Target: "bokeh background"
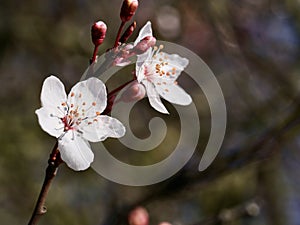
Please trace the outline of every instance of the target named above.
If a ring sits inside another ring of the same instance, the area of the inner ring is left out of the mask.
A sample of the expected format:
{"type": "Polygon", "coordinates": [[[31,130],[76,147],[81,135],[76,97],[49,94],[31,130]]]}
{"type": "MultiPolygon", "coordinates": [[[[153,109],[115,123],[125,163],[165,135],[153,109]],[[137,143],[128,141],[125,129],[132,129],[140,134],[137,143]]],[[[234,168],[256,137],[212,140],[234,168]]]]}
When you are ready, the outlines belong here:
{"type": "MultiPolygon", "coordinates": [[[[181,83],[197,102],[202,127],[198,149],[186,167],[170,179],[155,185],[144,187],[129,187],[109,182],[91,169],[83,172],[74,172],[64,165],[60,167],[47,199],[48,212],[40,221],[40,225],[108,225],[127,224],[127,212],[138,204],[146,207],[151,215],[150,224],[157,224],[162,221],[169,221],[174,225],[243,224],[300,225],[300,148],[299,128],[300,110],[300,75],[299,50],[300,2],[296,0],[223,0],[182,1],[176,0],[142,0],[135,17],[139,28],[148,20],[152,21],[155,35],[158,39],[174,42],[188,48],[199,55],[214,72],[223,90],[228,112],[228,123],[226,136],[221,151],[211,167],[200,174],[196,169],[209,134],[210,116],[205,97],[192,80],[181,79],[181,83]]],[[[42,182],[49,155],[55,140],[40,129],[34,110],[40,107],[39,95],[43,80],[50,74],[55,74],[63,81],[68,89],[78,81],[88,65],[93,48],[90,38],[90,27],[94,21],[101,19],[108,24],[107,38],[100,50],[104,51],[112,46],[120,22],[119,11],[122,1],[84,0],[69,1],[45,0],[10,1],[2,0],[0,4],[0,131],[0,212],[1,224],[27,224],[34,207],[42,182]]],[[[178,115],[173,117],[163,117],[168,122],[169,130],[167,139],[157,150],[144,155],[125,150],[114,140],[105,141],[115,156],[127,162],[138,165],[150,164],[160,160],[170,153],[178,135],[178,115]]],[[[158,115],[149,106],[145,99],[133,111],[132,129],[141,139],[150,134],[145,128],[153,115],[158,115]]],[[[118,82],[129,80],[130,70],[124,70],[119,79],[107,82],[111,90],[118,82]]],[[[171,111],[173,106],[167,104],[171,111]]]]}

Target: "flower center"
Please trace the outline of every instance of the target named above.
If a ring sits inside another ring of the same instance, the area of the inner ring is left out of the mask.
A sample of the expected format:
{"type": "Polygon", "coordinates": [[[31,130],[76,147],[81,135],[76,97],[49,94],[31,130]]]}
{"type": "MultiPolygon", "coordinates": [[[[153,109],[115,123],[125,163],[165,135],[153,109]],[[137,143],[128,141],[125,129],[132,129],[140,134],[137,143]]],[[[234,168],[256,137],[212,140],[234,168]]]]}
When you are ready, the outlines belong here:
{"type": "Polygon", "coordinates": [[[64,125],[64,130],[65,132],[74,128],[71,126],[73,125],[69,124],[68,120],[68,116],[65,116],[65,117],[61,119],[64,125]]]}
{"type": "Polygon", "coordinates": [[[163,45],[158,46],[160,47],[154,46],[152,54],[149,61],[145,63],[144,68],[144,75],[146,79],[150,81],[154,78],[159,77],[164,77],[164,76],[172,78],[176,73],[177,72],[175,67],[170,68],[169,61],[169,57],[164,53],[159,50],[163,49],[163,45]]]}
{"type": "MultiPolygon", "coordinates": [[[[62,123],[64,132],[66,132],[70,130],[74,130],[79,132],[79,133],[83,132],[79,130],[79,126],[83,123],[84,126],[93,124],[91,123],[93,122],[97,122],[96,116],[97,118],[100,114],[101,113],[95,110],[96,104],[96,102],[87,103],[82,99],[82,95],[80,92],[79,94],[71,93],[70,95],[71,99],[76,97],[76,101],[70,101],[75,103],[69,103],[69,104],[65,102],[61,103],[62,108],[63,106],[63,111],[65,116],[60,118],[61,122],[62,123]],[[89,113],[89,111],[93,109],[94,109],[94,113],[89,113]]],[[[60,107],[57,108],[61,109],[60,107]]]]}

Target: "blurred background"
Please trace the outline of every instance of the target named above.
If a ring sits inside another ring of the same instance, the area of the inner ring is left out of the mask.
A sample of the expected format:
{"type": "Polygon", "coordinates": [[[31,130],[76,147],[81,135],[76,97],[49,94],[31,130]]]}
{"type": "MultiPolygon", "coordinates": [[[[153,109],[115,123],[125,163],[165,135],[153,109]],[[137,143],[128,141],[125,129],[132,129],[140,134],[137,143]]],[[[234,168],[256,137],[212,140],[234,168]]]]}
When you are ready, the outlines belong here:
{"type": "MultiPolygon", "coordinates": [[[[226,102],[228,114],[227,132],[221,151],[211,166],[199,174],[197,167],[210,131],[210,114],[205,97],[192,80],[182,80],[181,85],[190,93],[197,104],[201,123],[201,135],[197,151],[187,165],[173,177],[161,183],[145,187],[130,187],[109,182],[91,169],[83,172],[74,172],[64,165],[60,167],[47,199],[48,212],[40,221],[40,225],[109,225],[126,224],[128,211],[139,204],[146,207],[150,214],[150,225],[168,221],[174,225],[241,224],[300,225],[300,139],[299,135],[300,107],[300,75],[299,52],[300,0],[207,0],[198,1],[186,0],[142,0],[135,17],[139,29],[150,19],[153,24],[154,33],[157,39],[174,42],[188,48],[199,55],[214,72],[222,88],[226,102]]],[[[90,38],[90,26],[100,18],[108,24],[107,38],[99,50],[104,51],[112,46],[120,22],[119,11],[122,1],[82,0],[71,1],[45,0],[10,1],[2,0],[0,4],[0,108],[1,151],[0,160],[0,212],[1,224],[27,224],[41,187],[48,158],[55,140],[40,129],[34,111],[40,107],[39,96],[43,80],[52,73],[58,76],[66,86],[67,90],[78,81],[87,67],[93,48],[90,38]]],[[[114,156],[136,165],[150,164],[165,158],[172,150],[172,145],[178,141],[178,116],[170,117],[163,116],[168,125],[169,131],[164,143],[153,152],[140,153],[124,150],[116,140],[105,141],[114,156]]],[[[133,110],[132,130],[142,138],[150,134],[144,128],[153,115],[159,115],[150,108],[145,98],[133,110]]],[[[119,82],[128,80],[131,75],[129,70],[124,70],[119,82]]],[[[110,91],[116,84],[116,79],[108,82],[110,91]]],[[[168,108],[175,112],[171,105],[166,103],[168,108]]],[[[130,40],[135,40],[137,30],[130,40]]]]}

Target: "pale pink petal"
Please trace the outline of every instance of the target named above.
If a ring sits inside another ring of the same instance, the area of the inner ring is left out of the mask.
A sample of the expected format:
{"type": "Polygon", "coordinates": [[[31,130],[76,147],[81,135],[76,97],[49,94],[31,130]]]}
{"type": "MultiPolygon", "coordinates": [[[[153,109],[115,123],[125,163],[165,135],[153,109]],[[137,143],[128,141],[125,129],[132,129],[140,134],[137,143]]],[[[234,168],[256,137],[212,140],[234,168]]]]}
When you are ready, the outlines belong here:
{"type": "Polygon", "coordinates": [[[138,36],[134,43],[134,46],[138,45],[136,44],[138,43],[143,39],[148,36],[153,36],[152,32],[151,23],[149,20],[144,26],[144,27],[141,28],[138,36]]]}
{"type": "Polygon", "coordinates": [[[180,105],[189,105],[192,101],[192,100],[191,96],[184,91],[180,86],[173,83],[172,83],[168,85],[161,84],[156,86],[156,89],[160,96],[166,100],[172,103],[180,105]]]}
{"type": "Polygon", "coordinates": [[[53,116],[52,112],[47,109],[46,107],[43,107],[35,111],[36,115],[37,113],[39,123],[42,129],[49,134],[57,138],[63,134],[64,130],[64,125],[60,119],[54,116],[53,116]]]}
{"type": "Polygon", "coordinates": [[[162,113],[169,114],[167,110],[161,101],[159,95],[155,89],[154,85],[150,82],[146,80],[143,80],[142,82],[145,86],[149,101],[151,106],[158,111],[162,113]]]}
{"type": "Polygon", "coordinates": [[[175,65],[180,69],[182,70],[189,64],[189,60],[176,54],[169,54],[164,52],[160,52],[160,53],[163,58],[167,58],[167,60],[170,64],[175,65]]]}
{"type": "Polygon", "coordinates": [[[52,108],[52,112],[57,116],[63,117],[64,115],[64,108],[62,105],[66,102],[67,98],[64,86],[62,82],[56,77],[55,76],[51,76],[47,78],[46,78],[43,84],[41,94],[41,100],[42,106],[44,106],[48,108],[52,108]]]}
{"type": "Polygon", "coordinates": [[[107,116],[102,115],[104,116],[99,116],[89,124],[84,124],[80,127],[83,137],[84,138],[89,141],[93,142],[97,142],[102,141],[109,137],[118,138],[124,136],[125,132],[125,128],[122,123],[118,120],[114,118],[107,116]]]}
{"type": "MultiPolygon", "coordinates": [[[[139,77],[143,76],[141,73],[140,68],[143,64],[145,60],[147,60],[150,56],[152,52],[152,48],[149,48],[147,51],[142,54],[138,55],[137,58],[136,67],[136,71],[137,77],[139,77]]],[[[149,20],[140,31],[138,36],[134,43],[134,47],[135,46],[143,39],[148,36],[153,36],[152,32],[151,23],[149,20]]]]}
{"type": "Polygon", "coordinates": [[[131,64],[131,61],[127,59],[122,58],[118,58],[114,61],[114,65],[117,66],[123,67],[128,65],[131,64]]]}
{"type": "Polygon", "coordinates": [[[89,143],[82,138],[76,131],[72,130],[71,130],[67,132],[60,138],[59,139],[58,144],[58,148],[60,152],[62,160],[72,169],[76,171],[84,170],[88,168],[93,161],[94,157],[94,155],[90,148],[90,147],[89,143]]]}
{"type": "Polygon", "coordinates": [[[145,77],[145,69],[148,64],[149,64],[149,60],[151,60],[152,50],[152,48],[149,48],[146,52],[137,56],[136,69],[136,73],[137,79],[140,83],[145,77]]]}
{"type": "Polygon", "coordinates": [[[97,78],[93,77],[92,77],[88,79],[80,82],[75,85],[71,90],[68,96],[68,104],[71,110],[73,109],[77,109],[78,113],[83,113],[84,111],[86,117],[91,117],[96,115],[96,113],[101,113],[106,108],[107,102],[107,95],[106,88],[103,82],[97,78]]]}

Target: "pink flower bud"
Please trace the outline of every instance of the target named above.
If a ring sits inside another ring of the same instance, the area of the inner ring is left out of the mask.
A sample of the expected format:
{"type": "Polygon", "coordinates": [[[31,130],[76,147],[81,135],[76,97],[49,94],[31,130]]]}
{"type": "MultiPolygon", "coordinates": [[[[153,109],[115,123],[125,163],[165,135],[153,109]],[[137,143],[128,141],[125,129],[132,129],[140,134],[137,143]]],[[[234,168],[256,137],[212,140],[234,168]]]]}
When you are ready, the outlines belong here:
{"type": "Polygon", "coordinates": [[[173,225],[171,223],[167,222],[161,222],[157,225],[173,225]]]}
{"type": "Polygon", "coordinates": [[[124,0],[121,8],[120,17],[122,21],[124,23],[130,20],[135,13],[138,7],[138,0],[124,0]]]}
{"type": "MultiPolygon", "coordinates": [[[[134,80],[123,93],[121,97],[121,100],[124,102],[130,102],[137,101],[145,97],[146,92],[145,88],[142,84],[138,83],[138,81],[134,80]]],[[[133,224],[136,225],[138,224],[133,224]]]]}
{"type": "Polygon", "coordinates": [[[141,54],[145,52],[151,47],[153,47],[156,43],[156,38],[155,38],[152,36],[148,36],[143,39],[133,48],[133,52],[137,54],[141,54]]]}
{"type": "Polygon", "coordinates": [[[107,27],[105,23],[101,21],[98,21],[92,25],[91,31],[92,41],[95,46],[97,46],[101,45],[105,38],[106,33],[107,29],[107,27]]]}
{"type": "Polygon", "coordinates": [[[148,213],[146,209],[142,207],[138,207],[131,211],[128,217],[128,221],[129,225],[148,225],[149,223],[149,217],[148,213]]]}

